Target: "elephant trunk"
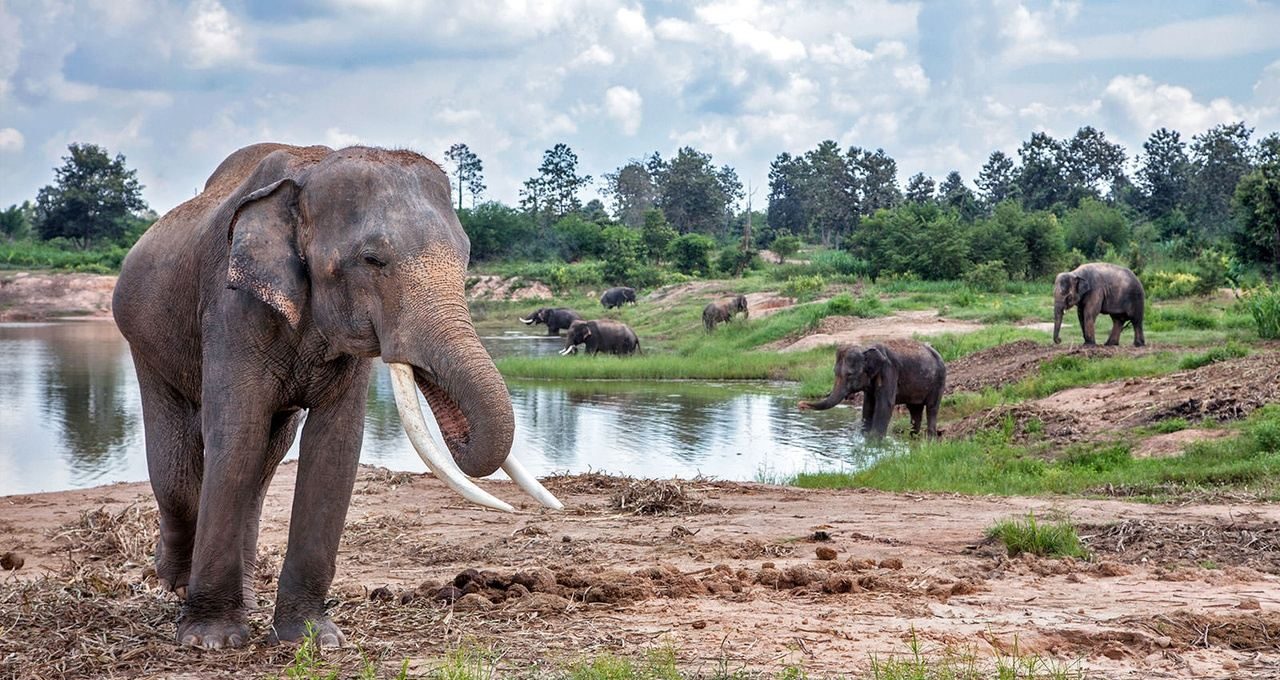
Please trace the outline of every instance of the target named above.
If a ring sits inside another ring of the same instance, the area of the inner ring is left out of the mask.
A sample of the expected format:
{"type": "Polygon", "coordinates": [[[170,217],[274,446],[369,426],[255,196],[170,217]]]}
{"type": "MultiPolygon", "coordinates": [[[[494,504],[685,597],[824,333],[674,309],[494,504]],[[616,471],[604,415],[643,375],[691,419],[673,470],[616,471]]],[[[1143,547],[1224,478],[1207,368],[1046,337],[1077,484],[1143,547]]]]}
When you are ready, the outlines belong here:
{"type": "Polygon", "coordinates": [[[1056,302],[1054,306],[1054,317],[1053,340],[1055,344],[1060,343],[1060,332],[1065,308],[1064,304],[1060,302],[1056,302]]]}
{"type": "Polygon", "coordinates": [[[834,407],[844,401],[849,395],[851,391],[851,385],[847,380],[842,377],[837,377],[836,382],[830,394],[823,400],[816,402],[804,402],[807,408],[811,408],[815,410],[826,410],[834,407]]]}

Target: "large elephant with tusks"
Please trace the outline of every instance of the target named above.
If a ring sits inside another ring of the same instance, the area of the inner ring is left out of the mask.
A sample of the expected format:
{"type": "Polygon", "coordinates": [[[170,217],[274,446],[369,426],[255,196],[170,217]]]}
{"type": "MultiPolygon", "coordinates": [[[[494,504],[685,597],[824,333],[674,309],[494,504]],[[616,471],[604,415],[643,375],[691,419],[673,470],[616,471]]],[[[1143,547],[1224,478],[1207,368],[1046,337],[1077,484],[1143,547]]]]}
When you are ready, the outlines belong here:
{"type": "Polygon", "coordinates": [[[1133,272],[1127,268],[1107,263],[1088,263],[1070,272],[1060,273],[1056,278],[1054,288],[1054,322],[1053,341],[1060,344],[1060,330],[1065,310],[1076,306],[1085,345],[1095,345],[1095,319],[1100,313],[1110,315],[1113,324],[1106,345],[1118,345],[1123,327],[1128,323],[1132,324],[1134,332],[1134,345],[1140,347],[1145,345],[1143,326],[1145,294],[1142,284],[1133,272]]]}
{"type": "Polygon", "coordinates": [[[185,598],[176,629],[180,643],[212,649],[249,644],[248,608],[256,604],[253,585],[262,500],[276,468],[301,428],[301,443],[287,549],[279,579],[269,640],[298,640],[311,628],[321,646],[340,646],[345,638],[324,610],[358,464],[369,380],[375,356],[389,364],[399,415],[413,445],[435,476],[473,502],[508,511],[512,509],[468,480],[503,468],[522,487],[551,508],[560,506],[510,455],[515,421],[507,388],[474,330],[463,291],[470,244],[451,206],[447,176],[435,163],[413,152],[360,147],[342,150],[260,143],[234,152],[215,170],[200,194],[169,212],[145,233],[124,261],[113,298],[115,320],[130,346],[141,393],[149,476],[160,513],[155,569],[160,582],[185,598]],[[417,399],[421,391],[439,424],[448,453],[433,445],[417,399]]]}

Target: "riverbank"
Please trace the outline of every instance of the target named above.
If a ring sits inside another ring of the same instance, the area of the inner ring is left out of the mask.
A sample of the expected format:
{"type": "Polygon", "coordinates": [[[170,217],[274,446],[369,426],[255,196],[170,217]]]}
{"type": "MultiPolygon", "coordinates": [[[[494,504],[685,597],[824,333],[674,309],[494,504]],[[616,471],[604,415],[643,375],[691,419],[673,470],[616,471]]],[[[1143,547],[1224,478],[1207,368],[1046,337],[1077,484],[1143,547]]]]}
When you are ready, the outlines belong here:
{"type": "MultiPolygon", "coordinates": [[[[406,661],[412,678],[467,658],[480,672],[455,677],[485,677],[487,667],[522,677],[554,677],[577,664],[620,656],[640,664],[666,654],[682,675],[757,677],[802,671],[812,677],[869,677],[873,659],[910,658],[913,641],[929,664],[970,655],[980,669],[1015,660],[1041,668],[1037,677],[1257,677],[1280,664],[1280,570],[1280,506],[1251,504],[1142,505],[1122,501],[813,490],[709,481],[647,482],[597,475],[551,478],[547,484],[569,507],[565,513],[544,512],[525,502],[516,515],[465,507],[434,478],[365,467],[360,471],[332,591],[332,614],[356,648],[325,654],[321,663],[354,675],[368,661],[381,677],[392,677],[406,661]],[[1079,529],[1091,559],[1010,556],[983,537],[992,523],[1032,512],[1041,518],[1068,517],[1079,529]],[[440,588],[469,568],[492,572],[493,583],[477,594],[449,603],[440,588]],[[517,571],[533,588],[503,587],[517,571]]],[[[0,673],[8,677],[204,677],[228,673],[279,676],[293,661],[294,647],[265,647],[262,642],[284,547],[296,464],[283,465],[266,499],[256,581],[262,607],[252,615],[255,644],[237,652],[198,652],[173,645],[177,601],[160,590],[150,570],[156,511],[146,483],[1,498],[4,550],[23,555],[25,566],[0,578],[0,613],[7,627],[0,639],[0,673]]],[[[519,499],[507,483],[484,483],[505,499],[519,499]]]]}
{"type": "Polygon", "coordinates": [[[30,272],[0,273],[0,322],[25,321],[42,321],[62,317],[85,318],[111,318],[111,301],[116,279],[114,275],[30,272]]]}

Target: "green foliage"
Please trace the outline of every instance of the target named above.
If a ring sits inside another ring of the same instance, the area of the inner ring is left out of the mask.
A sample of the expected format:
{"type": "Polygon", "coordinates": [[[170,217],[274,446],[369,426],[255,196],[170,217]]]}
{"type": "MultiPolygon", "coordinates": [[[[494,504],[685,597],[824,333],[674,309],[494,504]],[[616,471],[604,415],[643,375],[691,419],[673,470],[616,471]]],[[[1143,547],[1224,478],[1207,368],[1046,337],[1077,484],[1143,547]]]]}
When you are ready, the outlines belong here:
{"type": "Polygon", "coordinates": [[[1198,295],[1206,295],[1214,293],[1220,288],[1227,284],[1227,274],[1231,264],[1230,258],[1225,254],[1214,249],[1205,249],[1197,257],[1194,263],[1194,270],[1197,281],[1193,286],[1193,292],[1198,295]]]}
{"type": "Polygon", "coordinates": [[[1028,553],[1040,556],[1067,557],[1085,557],[1086,553],[1080,542],[1078,535],[1073,525],[1066,521],[1052,522],[1038,521],[1032,512],[1024,519],[1018,518],[999,521],[987,531],[988,537],[1002,542],[1006,547],[1010,556],[1016,556],[1022,553],[1028,553]]]}
{"type": "Polygon", "coordinates": [[[1121,211],[1092,198],[1084,198],[1076,208],[1067,211],[1062,220],[1066,247],[1082,251],[1088,258],[1100,259],[1110,246],[1120,246],[1128,243],[1130,239],[1130,230],[1126,219],[1121,211]]]}
{"type": "Polygon", "coordinates": [[[710,272],[710,253],[715,249],[715,242],[710,238],[701,234],[691,233],[682,235],[671,242],[668,248],[668,256],[673,267],[678,271],[687,275],[696,276],[704,275],[710,272]]]}
{"type": "Polygon", "coordinates": [[[603,242],[602,253],[604,260],[602,275],[607,283],[620,284],[631,283],[640,265],[640,255],[643,247],[641,234],[635,230],[624,226],[612,226],[604,229],[601,234],[603,242]]]}
{"type": "Polygon", "coordinates": [[[544,256],[547,250],[537,237],[537,225],[527,214],[494,201],[489,201],[472,208],[458,211],[459,219],[471,243],[471,262],[487,261],[499,258],[544,256]]]}
{"type": "Polygon", "coordinates": [[[1263,166],[1244,176],[1235,188],[1232,204],[1232,213],[1239,226],[1234,236],[1237,253],[1242,260],[1261,263],[1269,262],[1273,268],[1273,273],[1280,274],[1280,161],[1263,166]]]}
{"type": "Polygon", "coordinates": [[[847,277],[862,276],[866,274],[868,269],[866,262],[857,259],[847,252],[836,250],[822,250],[811,254],[810,259],[809,270],[815,273],[830,277],[842,276],[847,277]]]}
{"type": "Polygon", "coordinates": [[[1151,299],[1164,300],[1193,296],[1199,285],[1199,277],[1193,274],[1173,271],[1148,271],[1143,274],[1141,278],[1146,296],[1151,299]]]}
{"type": "Polygon", "coordinates": [[[646,256],[650,262],[660,264],[669,247],[670,243],[677,238],[678,233],[667,221],[661,210],[656,208],[645,211],[643,218],[642,240],[646,256]]]}
{"type": "Polygon", "coordinates": [[[453,165],[455,170],[454,175],[456,186],[458,210],[462,210],[464,189],[470,191],[473,207],[478,195],[483,192],[486,187],[483,182],[483,164],[477,155],[464,143],[455,143],[445,152],[445,156],[453,165]]]}
{"type": "Polygon", "coordinates": [[[835,296],[826,302],[827,316],[854,316],[864,318],[869,318],[883,316],[888,313],[888,309],[876,296],[864,295],[855,298],[846,291],[835,296]]]}
{"type": "Polygon", "coordinates": [[[1253,318],[1258,335],[1264,339],[1280,339],[1280,285],[1273,287],[1260,286],[1247,292],[1243,299],[1243,304],[1253,318]]]}
{"type": "Polygon", "coordinates": [[[107,245],[85,250],[71,249],[64,240],[58,239],[50,242],[17,241],[9,243],[0,243],[0,269],[45,269],[86,273],[110,274],[118,271],[129,249],[116,245],[107,245]]]}
{"type": "Polygon", "coordinates": [[[147,208],[135,170],[127,169],[123,155],[117,154],[113,160],[102,147],[92,144],[73,144],[69,145],[70,156],[63,157],[64,165],[55,169],[56,180],[54,185],[45,186],[38,192],[35,211],[35,225],[41,237],[46,240],[60,237],[69,239],[82,249],[87,249],[96,241],[114,241],[122,236],[129,225],[126,218],[147,208]]]}
{"type": "Polygon", "coordinates": [[[1003,291],[1004,285],[1008,278],[1004,262],[1000,260],[991,260],[977,265],[964,275],[964,281],[973,290],[992,293],[998,293],[1003,291]]]}
{"type": "Polygon", "coordinates": [[[553,230],[559,246],[560,253],[564,260],[571,262],[582,259],[602,257],[605,250],[605,239],[601,226],[585,219],[577,213],[570,213],[555,223],[553,230]]]}
{"type": "Polygon", "coordinates": [[[811,300],[826,287],[826,280],[820,275],[809,275],[807,276],[798,276],[789,278],[779,291],[783,296],[795,298],[800,301],[811,300]]]}
{"type": "Polygon", "coordinates": [[[722,276],[739,276],[746,270],[759,267],[759,258],[757,252],[750,250],[743,250],[740,245],[730,245],[721,249],[716,257],[715,268],[722,276]]]}
{"type": "Polygon", "coordinates": [[[801,239],[797,236],[793,235],[785,235],[777,238],[771,243],[769,248],[779,259],[779,265],[787,258],[794,256],[799,250],[802,243],[801,239]]]}
{"type": "Polygon", "coordinates": [[[35,209],[29,201],[24,201],[21,206],[15,204],[0,212],[0,236],[10,240],[17,240],[26,238],[32,233],[35,209]]]}
{"type": "Polygon", "coordinates": [[[1191,426],[1185,418],[1178,417],[1164,420],[1157,422],[1152,428],[1154,432],[1161,434],[1167,434],[1184,430],[1191,426]]]}
{"type": "Polygon", "coordinates": [[[1179,368],[1183,370],[1196,369],[1211,364],[1231,359],[1244,357],[1249,354],[1249,349],[1234,342],[1228,342],[1227,344],[1215,347],[1203,353],[1184,356],[1179,362],[1179,368]]]}
{"type": "Polygon", "coordinates": [[[870,275],[875,278],[883,274],[909,274],[924,279],[937,280],[958,278],[969,268],[969,246],[967,236],[955,212],[941,209],[936,203],[907,203],[890,210],[881,210],[865,220],[850,240],[853,253],[867,261],[870,275]]]}

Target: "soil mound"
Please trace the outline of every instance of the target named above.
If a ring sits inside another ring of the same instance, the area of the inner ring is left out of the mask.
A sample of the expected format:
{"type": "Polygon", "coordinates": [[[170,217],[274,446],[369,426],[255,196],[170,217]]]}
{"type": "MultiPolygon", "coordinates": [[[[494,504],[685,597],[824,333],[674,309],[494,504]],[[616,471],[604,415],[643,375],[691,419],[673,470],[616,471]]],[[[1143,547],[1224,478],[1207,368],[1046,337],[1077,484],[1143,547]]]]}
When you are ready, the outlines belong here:
{"type": "Polygon", "coordinates": [[[988,388],[997,389],[1020,381],[1037,373],[1044,362],[1058,356],[1080,356],[1086,358],[1117,356],[1141,356],[1158,351],[1168,351],[1167,346],[1162,348],[1118,346],[1057,346],[1024,339],[982,350],[948,363],[947,368],[947,392],[978,392],[988,388]]]}
{"type": "Polygon", "coordinates": [[[517,277],[506,278],[494,275],[470,276],[466,282],[466,296],[469,301],[491,300],[496,301],[514,301],[540,299],[547,300],[554,298],[554,294],[547,285],[539,281],[532,281],[517,277]]]}

